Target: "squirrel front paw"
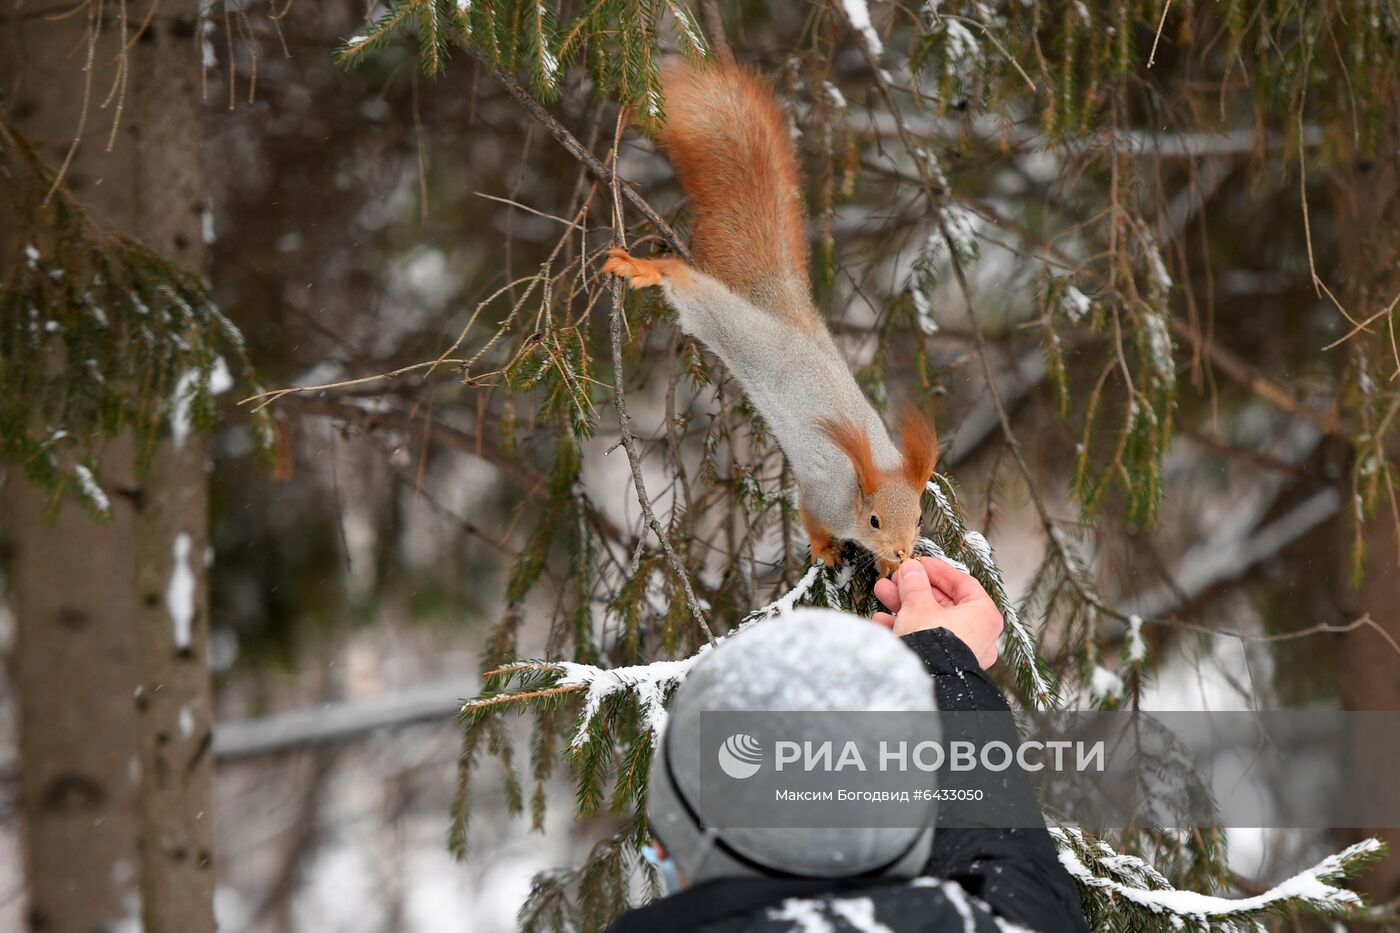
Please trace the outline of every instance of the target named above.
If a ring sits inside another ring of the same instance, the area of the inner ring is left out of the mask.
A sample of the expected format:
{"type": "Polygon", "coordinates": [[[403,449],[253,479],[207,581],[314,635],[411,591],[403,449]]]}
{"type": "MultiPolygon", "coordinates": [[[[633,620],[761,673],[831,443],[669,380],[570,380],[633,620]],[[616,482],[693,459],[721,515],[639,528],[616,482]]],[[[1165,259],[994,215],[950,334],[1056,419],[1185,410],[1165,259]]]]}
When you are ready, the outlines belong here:
{"type": "Polygon", "coordinates": [[[822,563],[834,568],[841,561],[842,547],[824,524],[816,519],[804,508],[800,508],[799,513],[808,537],[813,564],[822,563]]]}
{"type": "Polygon", "coordinates": [[[644,288],[658,285],[666,278],[676,272],[675,266],[684,266],[676,259],[639,259],[630,255],[625,249],[614,248],[609,250],[608,257],[601,270],[603,274],[613,275],[627,279],[632,288],[644,288]]]}
{"type": "Polygon", "coordinates": [[[823,563],[830,568],[834,568],[840,563],[842,556],[842,549],[839,543],[829,538],[824,542],[819,542],[814,539],[810,543],[813,564],[823,563]]]}

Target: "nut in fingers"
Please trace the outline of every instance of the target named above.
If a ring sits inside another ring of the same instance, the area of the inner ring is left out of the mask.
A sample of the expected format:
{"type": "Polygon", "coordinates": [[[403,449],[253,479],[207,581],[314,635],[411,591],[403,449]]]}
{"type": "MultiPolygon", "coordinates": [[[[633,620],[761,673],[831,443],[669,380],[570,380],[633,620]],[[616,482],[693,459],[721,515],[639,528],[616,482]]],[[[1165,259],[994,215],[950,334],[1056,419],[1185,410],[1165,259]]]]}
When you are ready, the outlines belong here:
{"type": "Polygon", "coordinates": [[[609,250],[608,257],[601,270],[604,274],[613,275],[627,279],[632,288],[644,288],[659,285],[672,271],[671,267],[677,261],[666,259],[641,259],[631,256],[625,249],[616,248],[609,250]]]}

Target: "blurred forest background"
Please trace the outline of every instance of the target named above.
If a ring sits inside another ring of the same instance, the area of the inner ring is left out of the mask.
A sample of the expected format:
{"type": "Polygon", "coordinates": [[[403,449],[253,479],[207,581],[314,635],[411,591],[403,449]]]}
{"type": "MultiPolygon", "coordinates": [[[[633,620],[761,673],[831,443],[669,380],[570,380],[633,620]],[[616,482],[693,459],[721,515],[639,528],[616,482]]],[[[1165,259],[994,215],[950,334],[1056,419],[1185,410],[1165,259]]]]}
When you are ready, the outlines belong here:
{"type": "MultiPolygon", "coordinates": [[[[781,457],[731,380],[677,332],[656,297],[629,297],[624,320],[595,266],[615,235],[644,252],[684,241],[684,204],[666,161],[618,105],[646,122],[657,108],[653,69],[663,51],[734,55],[770,76],[790,113],[804,165],[818,301],[862,383],[881,405],[913,399],[935,418],[966,522],[987,536],[1043,662],[1004,653],[1003,680],[1029,705],[1040,670],[1066,705],[1159,709],[1400,708],[1400,513],[1395,494],[1400,266],[1400,10],[1393,0],[883,2],[865,3],[405,2],[386,10],[364,2],[7,0],[0,4],[0,310],[5,679],[0,680],[0,929],[209,929],[238,930],[512,930],[537,873],[584,863],[599,840],[625,838],[628,808],[576,790],[563,750],[578,712],[575,694],[525,719],[476,719],[464,754],[458,707],[491,686],[481,674],[514,657],[619,665],[687,655],[719,633],[803,579],[806,555],[781,457]]],[[[1235,895],[1255,893],[1362,836],[1234,831],[1168,852],[1172,878],[1235,895]]],[[[1356,880],[1378,906],[1347,923],[1396,926],[1400,860],[1391,855],[1356,880]]]]}

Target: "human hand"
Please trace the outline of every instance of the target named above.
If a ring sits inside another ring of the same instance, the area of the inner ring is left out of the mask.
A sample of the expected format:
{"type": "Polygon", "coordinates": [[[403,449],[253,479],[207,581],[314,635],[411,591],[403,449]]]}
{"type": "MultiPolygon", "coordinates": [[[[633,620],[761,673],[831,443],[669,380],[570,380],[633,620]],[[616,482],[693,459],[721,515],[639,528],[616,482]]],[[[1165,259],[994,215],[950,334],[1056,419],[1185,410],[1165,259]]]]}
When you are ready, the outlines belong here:
{"type": "Polygon", "coordinates": [[[938,558],[924,557],[904,561],[891,577],[878,580],[874,588],[875,595],[891,612],[877,612],[872,619],[901,636],[917,631],[941,627],[949,630],[971,649],[983,670],[996,663],[998,654],[997,641],[1004,627],[1003,616],[977,579],[938,558]]]}

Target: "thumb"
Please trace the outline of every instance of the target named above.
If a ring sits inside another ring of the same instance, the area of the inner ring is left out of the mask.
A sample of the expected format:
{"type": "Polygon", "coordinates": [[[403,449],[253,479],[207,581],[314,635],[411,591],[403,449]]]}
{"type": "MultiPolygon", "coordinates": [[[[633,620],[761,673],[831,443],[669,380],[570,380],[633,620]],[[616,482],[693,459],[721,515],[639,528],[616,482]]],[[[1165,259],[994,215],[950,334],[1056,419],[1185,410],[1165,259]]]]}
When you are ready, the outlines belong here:
{"type": "Polygon", "coordinates": [[[936,608],[937,604],[927,572],[920,562],[911,559],[904,561],[896,571],[895,580],[899,591],[901,611],[908,610],[921,611],[931,607],[936,608]]]}

